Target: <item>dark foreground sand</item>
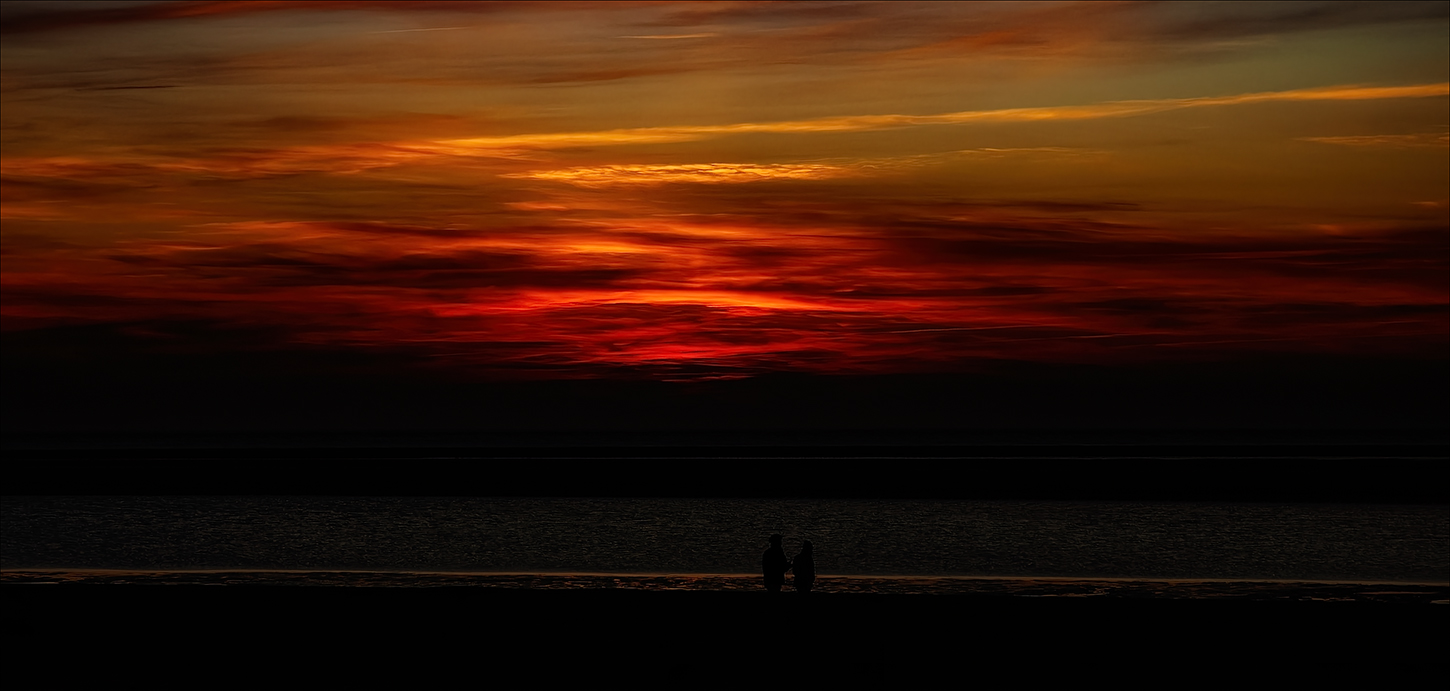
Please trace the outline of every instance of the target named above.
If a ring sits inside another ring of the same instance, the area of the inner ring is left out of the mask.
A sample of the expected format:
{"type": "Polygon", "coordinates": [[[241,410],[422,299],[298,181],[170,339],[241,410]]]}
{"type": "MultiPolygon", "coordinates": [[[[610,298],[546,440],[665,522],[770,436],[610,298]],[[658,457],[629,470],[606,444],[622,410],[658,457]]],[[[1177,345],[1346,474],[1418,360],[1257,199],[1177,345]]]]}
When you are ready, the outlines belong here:
{"type": "Polygon", "coordinates": [[[949,686],[1035,688],[1047,684],[1177,687],[1209,682],[1257,688],[1296,687],[1311,681],[1338,687],[1353,683],[1385,688],[1440,685],[1450,644],[1450,606],[1308,601],[1291,602],[1021,597],[977,595],[893,595],[597,590],[555,591],[457,587],[417,588],[292,586],[3,584],[4,678],[54,683],[79,678],[207,687],[226,680],[282,685],[406,684],[411,687],[554,687],[558,683],[718,688],[725,686],[898,686],[907,682],[949,686]]]}

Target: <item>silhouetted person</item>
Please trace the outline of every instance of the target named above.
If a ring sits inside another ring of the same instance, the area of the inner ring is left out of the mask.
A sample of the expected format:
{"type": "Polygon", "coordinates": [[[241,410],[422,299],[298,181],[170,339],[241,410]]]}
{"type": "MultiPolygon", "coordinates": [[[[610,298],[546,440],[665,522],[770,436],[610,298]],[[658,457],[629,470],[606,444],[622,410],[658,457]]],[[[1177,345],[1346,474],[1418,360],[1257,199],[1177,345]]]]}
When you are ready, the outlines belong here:
{"type": "Polygon", "coordinates": [[[807,593],[813,588],[815,577],[815,570],[813,554],[813,546],[811,540],[804,540],[800,553],[795,557],[791,568],[794,574],[794,586],[798,592],[807,593]]]}
{"type": "Polygon", "coordinates": [[[785,572],[791,568],[791,563],[787,560],[781,544],[782,536],[774,533],[770,538],[770,547],[764,552],[762,563],[765,585],[768,591],[779,592],[785,582],[785,572]]]}

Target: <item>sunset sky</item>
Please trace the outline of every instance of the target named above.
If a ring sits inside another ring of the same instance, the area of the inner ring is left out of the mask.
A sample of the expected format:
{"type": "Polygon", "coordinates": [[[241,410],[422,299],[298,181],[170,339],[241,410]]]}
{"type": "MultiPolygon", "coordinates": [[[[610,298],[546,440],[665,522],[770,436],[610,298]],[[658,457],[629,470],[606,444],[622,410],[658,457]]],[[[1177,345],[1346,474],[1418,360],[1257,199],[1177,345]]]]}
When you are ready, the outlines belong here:
{"type": "Polygon", "coordinates": [[[1450,336],[1450,7],[1442,2],[1253,3],[567,2],[65,2],[3,2],[0,132],[3,137],[3,328],[13,362],[66,356],[64,368],[129,354],[152,361],[299,352],[384,360],[455,381],[626,380],[698,384],[781,376],[992,375],[1009,366],[1135,367],[1159,362],[1191,367],[1277,357],[1444,363],[1450,336]]]}

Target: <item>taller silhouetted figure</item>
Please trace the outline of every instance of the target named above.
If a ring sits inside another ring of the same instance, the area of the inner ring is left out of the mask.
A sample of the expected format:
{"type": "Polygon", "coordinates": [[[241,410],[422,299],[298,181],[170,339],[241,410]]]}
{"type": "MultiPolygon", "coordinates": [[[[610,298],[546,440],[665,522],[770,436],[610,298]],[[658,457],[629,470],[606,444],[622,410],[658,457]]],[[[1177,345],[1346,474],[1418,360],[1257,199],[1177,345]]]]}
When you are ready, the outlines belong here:
{"type": "Polygon", "coordinates": [[[813,588],[815,577],[815,571],[813,553],[813,543],[809,540],[804,540],[800,553],[795,558],[791,567],[794,574],[794,586],[798,592],[807,593],[813,588]]]}
{"type": "Polygon", "coordinates": [[[781,544],[782,536],[776,533],[769,538],[770,546],[763,554],[762,565],[766,589],[772,592],[779,592],[785,582],[785,572],[791,568],[791,563],[787,560],[781,544]]]}

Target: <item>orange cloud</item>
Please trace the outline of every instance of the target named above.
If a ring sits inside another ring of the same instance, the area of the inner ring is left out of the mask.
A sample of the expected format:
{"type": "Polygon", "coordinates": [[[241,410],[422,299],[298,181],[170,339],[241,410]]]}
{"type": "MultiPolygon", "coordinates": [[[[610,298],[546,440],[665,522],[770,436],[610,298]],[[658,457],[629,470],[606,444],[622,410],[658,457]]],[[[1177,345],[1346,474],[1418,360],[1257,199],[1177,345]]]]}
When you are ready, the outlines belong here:
{"type": "Polygon", "coordinates": [[[613,185],[651,185],[673,183],[691,183],[724,184],[786,179],[818,180],[851,175],[853,171],[842,166],[815,164],[747,164],[710,163],[704,164],[661,165],[615,165],[538,171],[510,174],[503,176],[563,182],[588,187],[597,187],[613,185]]]}
{"type": "Polygon", "coordinates": [[[675,183],[716,184],[734,184],[782,180],[823,180],[884,174],[969,156],[998,156],[1024,154],[1077,155],[1097,153],[1089,150],[1060,147],[1022,147],[1018,148],[988,148],[899,157],[836,159],[825,161],[772,164],[740,163],[662,164],[612,165],[543,170],[504,174],[500,177],[564,182],[583,187],[605,187],[615,185],[659,185],[675,183]]]}
{"type": "Polygon", "coordinates": [[[966,124],[976,122],[1027,122],[1095,119],[1125,117],[1192,108],[1274,102],[1298,102],[1438,97],[1450,95],[1450,82],[1392,87],[1341,86],[1243,94],[1231,96],[1122,101],[1076,106],[1059,106],[968,111],[931,115],[908,115],[896,114],[832,117],[768,123],[743,123],[719,125],[636,128],[594,132],[548,133],[457,139],[436,142],[437,149],[463,152],[495,148],[535,147],[542,148],[675,142],[738,134],[775,133],[779,134],[863,131],[917,126],[966,124]]]}
{"type": "MultiPolygon", "coordinates": [[[[1087,105],[969,111],[932,115],[875,115],[836,117],[766,123],[743,123],[703,126],[672,126],[585,132],[560,132],[449,139],[426,139],[382,143],[366,142],[218,152],[206,157],[179,158],[140,153],[106,159],[80,156],[5,158],[0,165],[7,174],[72,179],[125,177],[148,171],[243,177],[293,174],[302,172],[353,173],[443,157],[529,159],[529,150],[679,142],[740,134],[801,134],[862,131],[923,126],[961,125],[977,122],[1034,122],[1129,117],[1182,109],[1258,103],[1420,98],[1450,95],[1450,83],[1392,87],[1343,86],[1198,98],[1123,101],[1087,105]]],[[[909,163],[907,158],[785,164],[722,163],[600,166],[518,173],[514,177],[563,181],[584,186],[670,182],[742,182],[769,179],[825,179],[909,163]]],[[[1354,145],[1443,145],[1446,135],[1401,135],[1369,138],[1319,137],[1308,141],[1354,145]]],[[[1011,149],[984,149],[930,155],[939,156],[974,153],[1043,152],[1070,153],[1074,150],[1045,147],[1011,149]]]]}
{"type": "Polygon", "coordinates": [[[1414,148],[1442,148],[1450,146],[1450,134],[1419,133],[1419,134],[1381,135],[1360,135],[1317,137],[1305,137],[1299,139],[1303,141],[1357,147],[1414,148]]]}

